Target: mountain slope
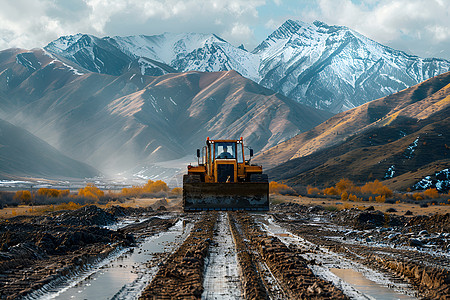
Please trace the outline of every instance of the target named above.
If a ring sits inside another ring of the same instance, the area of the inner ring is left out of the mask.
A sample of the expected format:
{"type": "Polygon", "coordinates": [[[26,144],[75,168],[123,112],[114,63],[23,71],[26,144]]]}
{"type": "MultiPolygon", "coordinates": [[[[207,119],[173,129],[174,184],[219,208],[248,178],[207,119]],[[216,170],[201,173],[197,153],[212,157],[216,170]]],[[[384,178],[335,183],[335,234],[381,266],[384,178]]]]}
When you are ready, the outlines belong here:
{"type": "Polygon", "coordinates": [[[90,164],[103,171],[110,172],[133,168],[140,165],[181,158],[192,153],[203,144],[207,136],[214,138],[242,138],[257,151],[268,148],[301,132],[311,128],[328,118],[332,114],[305,106],[265,88],[243,77],[234,71],[201,73],[202,72],[172,73],[161,76],[141,75],[139,65],[134,64],[119,76],[115,76],[89,72],[82,74],[40,50],[27,51],[17,50],[4,53],[0,51],[0,85],[3,81],[1,75],[8,72],[10,80],[18,82],[13,86],[6,85],[4,93],[8,100],[0,109],[0,113],[11,122],[27,129],[70,157],[90,164]],[[26,66],[16,61],[17,55],[25,55],[32,61],[37,61],[35,69],[25,72],[26,66]]]}
{"type": "Polygon", "coordinates": [[[60,178],[83,178],[96,176],[100,173],[93,168],[83,163],[74,160],[62,154],[57,150],[28,132],[5,121],[0,119],[0,177],[5,178],[33,177],[60,178]]]}
{"type": "Polygon", "coordinates": [[[345,177],[360,183],[375,179],[384,180],[393,188],[406,189],[425,177],[450,167],[450,149],[448,145],[450,138],[450,71],[408,89],[390,96],[373,101],[362,106],[337,115],[311,130],[301,134],[259,155],[253,160],[268,166],[279,165],[268,171],[273,179],[282,180],[293,185],[301,185],[305,186],[309,184],[330,185],[345,177]]]}

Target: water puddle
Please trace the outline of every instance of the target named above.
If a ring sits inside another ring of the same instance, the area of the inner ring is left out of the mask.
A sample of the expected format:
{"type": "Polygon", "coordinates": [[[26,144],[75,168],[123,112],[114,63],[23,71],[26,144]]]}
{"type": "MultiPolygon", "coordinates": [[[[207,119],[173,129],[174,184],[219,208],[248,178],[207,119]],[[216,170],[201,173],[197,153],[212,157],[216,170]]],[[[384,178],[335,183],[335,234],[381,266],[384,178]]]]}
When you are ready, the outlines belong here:
{"type": "Polygon", "coordinates": [[[47,293],[42,299],[136,299],[158,271],[158,263],[166,256],[161,254],[173,252],[187,236],[192,228],[192,223],[185,224],[183,220],[179,220],[176,224],[167,231],[158,234],[148,238],[137,247],[123,254],[84,277],[73,280],[71,284],[57,291],[47,293]]]}
{"type": "Polygon", "coordinates": [[[410,299],[417,299],[407,295],[398,293],[388,288],[374,282],[368,279],[362,274],[352,269],[346,269],[330,268],[329,270],[334,274],[355,288],[363,293],[367,296],[379,300],[410,299]]]}
{"type": "Polygon", "coordinates": [[[411,296],[415,293],[408,284],[395,281],[387,276],[375,270],[370,269],[361,264],[350,260],[325,248],[316,245],[290,232],[278,224],[270,217],[266,216],[263,218],[254,216],[261,224],[261,228],[270,235],[278,237],[281,241],[287,245],[294,244],[305,251],[301,256],[309,261],[315,261],[315,264],[308,265],[314,274],[326,280],[331,282],[348,296],[354,299],[418,299],[411,296]]]}
{"type": "Polygon", "coordinates": [[[237,255],[229,226],[229,219],[225,212],[220,212],[214,233],[214,242],[210,247],[210,254],[206,262],[206,270],[205,270],[203,286],[205,287],[201,299],[218,299],[222,300],[229,299],[241,299],[241,290],[239,272],[239,267],[237,255]]]}

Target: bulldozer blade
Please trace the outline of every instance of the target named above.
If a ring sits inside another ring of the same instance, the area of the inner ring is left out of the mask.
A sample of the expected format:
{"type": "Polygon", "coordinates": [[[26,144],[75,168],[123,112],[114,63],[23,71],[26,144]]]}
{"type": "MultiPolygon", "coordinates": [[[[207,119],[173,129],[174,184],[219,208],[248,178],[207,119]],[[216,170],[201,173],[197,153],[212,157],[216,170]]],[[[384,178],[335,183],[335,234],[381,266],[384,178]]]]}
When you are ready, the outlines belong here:
{"type": "Polygon", "coordinates": [[[212,183],[196,182],[194,183],[185,183],[183,187],[183,203],[184,211],[220,210],[240,210],[265,211],[269,211],[269,185],[267,182],[225,183],[212,183]]]}

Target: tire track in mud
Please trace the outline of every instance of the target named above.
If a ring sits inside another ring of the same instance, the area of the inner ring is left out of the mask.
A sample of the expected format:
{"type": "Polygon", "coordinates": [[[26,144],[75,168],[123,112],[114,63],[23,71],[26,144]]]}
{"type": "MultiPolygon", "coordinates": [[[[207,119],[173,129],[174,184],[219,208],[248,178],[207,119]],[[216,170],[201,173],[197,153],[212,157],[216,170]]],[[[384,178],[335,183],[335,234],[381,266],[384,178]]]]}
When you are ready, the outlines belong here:
{"type": "Polygon", "coordinates": [[[311,270],[307,265],[307,261],[294,251],[290,249],[276,237],[270,236],[260,229],[252,217],[245,213],[240,212],[232,214],[244,236],[248,239],[247,245],[259,254],[262,262],[268,266],[271,272],[280,284],[285,297],[283,298],[300,299],[348,299],[348,297],[339,289],[329,282],[315,276],[311,270]]]}
{"type": "Polygon", "coordinates": [[[299,236],[294,234],[288,229],[275,222],[271,216],[258,217],[262,229],[272,236],[277,236],[284,244],[307,260],[309,266],[316,275],[331,282],[348,296],[357,299],[370,299],[381,297],[384,299],[392,298],[407,299],[416,299],[411,296],[416,293],[412,291],[412,287],[402,281],[396,280],[392,281],[392,277],[388,277],[383,273],[367,267],[353,259],[346,258],[341,254],[333,252],[319,244],[315,244],[299,236]],[[352,273],[351,282],[361,282],[361,286],[353,286],[340,278],[334,272],[342,270],[346,274],[352,273]],[[405,291],[409,291],[408,295],[400,293],[405,291]],[[362,286],[362,282],[367,282],[363,285],[362,286]],[[361,291],[357,289],[361,287],[361,291]]]}
{"type": "Polygon", "coordinates": [[[207,258],[205,268],[203,285],[204,291],[201,297],[203,299],[241,299],[241,293],[240,270],[237,257],[236,248],[232,238],[228,215],[224,212],[220,212],[214,233],[214,238],[213,243],[210,244],[209,255],[207,258]]]}
{"type": "MultiPolygon", "coordinates": [[[[144,239],[160,234],[165,235],[177,222],[177,216],[170,216],[169,218],[163,219],[156,217],[152,217],[138,224],[131,224],[115,231],[122,234],[140,236],[136,239],[139,241],[137,248],[131,247],[111,247],[112,251],[103,251],[94,255],[90,257],[82,255],[83,260],[78,259],[77,264],[71,265],[67,265],[67,272],[61,276],[57,277],[39,289],[32,292],[24,297],[26,299],[50,299],[57,298],[66,299],[69,295],[74,294],[86,297],[84,288],[88,287],[92,290],[95,286],[100,285],[101,280],[92,282],[93,278],[97,279],[98,275],[108,272],[114,268],[121,272],[123,276],[127,277],[127,274],[138,273],[136,270],[131,270],[127,273],[127,270],[131,269],[131,265],[126,268],[122,265],[127,256],[132,255],[135,249],[140,249],[141,244],[145,243],[144,239]],[[83,292],[83,294],[78,293],[83,292]]],[[[114,289],[105,289],[105,297],[113,297],[114,289]]],[[[104,286],[100,286],[100,291],[104,286]]],[[[128,280],[125,277],[124,282],[128,280]]],[[[91,296],[87,295],[88,299],[91,296]]]]}
{"type": "Polygon", "coordinates": [[[258,260],[256,259],[254,251],[248,247],[247,243],[245,242],[240,229],[240,224],[237,222],[235,213],[228,213],[230,221],[230,228],[235,244],[241,271],[241,279],[244,299],[268,299],[269,297],[270,290],[263,281],[259,274],[258,265],[258,260]]]}
{"type": "MultiPolygon", "coordinates": [[[[296,224],[281,214],[273,214],[276,222],[298,236],[302,237],[316,245],[320,245],[322,249],[340,254],[352,261],[356,262],[380,273],[384,273],[384,278],[392,278],[388,285],[394,287],[398,291],[427,299],[446,299],[450,293],[450,272],[445,265],[439,267],[434,263],[432,263],[433,257],[424,253],[420,255],[415,251],[404,249],[345,243],[337,239],[330,239],[329,235],[334,236],[337,234],[322,228],[314,234],[307,224],[300,223],[296,224]]],[[[439,257],[434,259],[439,262],[439,257]]]]}
{"type": "Polygon", "coordinates": [[[214,229],[218,216],[218,212],[203,212],[199,220],[194,226],[190,234],[179,248],[169,256],[169,257],[160,267],[157,273],[151,282],[145,289],[139,298],[140,299],[196,299],[200,298],[203,292],[203,275],[205,260],[209,252],[210,243],[212,242],[214,229]]]}

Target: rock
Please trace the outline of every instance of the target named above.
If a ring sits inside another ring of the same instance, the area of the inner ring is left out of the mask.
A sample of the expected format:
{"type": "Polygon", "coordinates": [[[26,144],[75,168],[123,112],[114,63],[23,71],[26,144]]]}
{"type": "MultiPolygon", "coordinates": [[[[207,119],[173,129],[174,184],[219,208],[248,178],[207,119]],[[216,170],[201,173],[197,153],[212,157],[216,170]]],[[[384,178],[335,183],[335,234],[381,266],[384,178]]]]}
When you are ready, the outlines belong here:
{"type": "Polygon", "coordinates": [[[423,242],[417,239],[411,238],[409,241],[409,245],[415,247],[421,247],[423,246],[423,242]]]}

